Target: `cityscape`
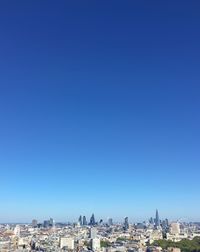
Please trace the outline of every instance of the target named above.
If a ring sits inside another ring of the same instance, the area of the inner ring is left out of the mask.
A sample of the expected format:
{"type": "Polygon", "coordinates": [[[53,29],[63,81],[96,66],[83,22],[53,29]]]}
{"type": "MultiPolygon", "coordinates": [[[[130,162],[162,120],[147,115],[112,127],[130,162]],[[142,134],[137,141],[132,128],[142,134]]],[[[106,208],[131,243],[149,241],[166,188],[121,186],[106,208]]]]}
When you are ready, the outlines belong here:
{"type": "Polygon", "coordinates": [[[0,0],[0,252],[200,252],[200,0],[25,0],[0,0]]]}
{"type": "Polygon", "coordinates": [[[185,241],[198,241],[200,245],[200,223],[188,223],[177,221],[170,221],[167,219],[160,219],[158,210],[156,210],[155,217],[152,217],[147,221],[140,223],[129,223],[128,217],[125,217],[122,222],[116,222],[111,218],[104,220],[103,219],[97,220],[93,213],[88,221],[86,216],[80,215],[76,223],[58,223],[52,218],[41,223],[40,223],[35,219],[29,224],[0,224],[0,252],[10,252],[14,251],[23,252],[29,251],[58,252],[66,251],[83,252],[88,252],[92,251],[97,252],[158,252],[164,251],[173,252],[180,252],[182,247],[184,252],[189,250],[185,241]],[[181,241],[185,242],[182,246],[181,241]],[[162,242],[168,242],[166,244],[162,242]]]}

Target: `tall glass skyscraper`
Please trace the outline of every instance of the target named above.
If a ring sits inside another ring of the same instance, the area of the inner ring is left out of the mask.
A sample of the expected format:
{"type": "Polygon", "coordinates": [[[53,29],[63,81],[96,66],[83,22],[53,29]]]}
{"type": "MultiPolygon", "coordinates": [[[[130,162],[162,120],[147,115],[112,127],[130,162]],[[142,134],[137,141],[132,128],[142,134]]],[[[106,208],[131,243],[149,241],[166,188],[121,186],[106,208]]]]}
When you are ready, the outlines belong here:
{"type": "Polygon", "coordinates": [[[84,226],[88,224],[87,223],[86,216],[83,216],[83,224],[84,226]]]}
{"type": "Polygon", "coordinates": [[[129,217],[125,217],[124,222],[124,229],[125,231],[128,230],[129,227],[128,218],[129,217]]]}
{"type": "Polygon", "coordinates": [[[90,223],[91,227],[93,225],[95,225],[95,218],[93,213],[90,219],[90,223]]]}
{"type": "Polygon", "coordinates": [[[81,214],[78,220],[78,221],[81,227],[83,225],[82,218],[81,214]]]}
{"type": "Polygon", "coordinates": [[[160,225],[160,221],[158,211],[156,208],[156,212],[155,223],[155,227],[159,227],[160,225]]]}

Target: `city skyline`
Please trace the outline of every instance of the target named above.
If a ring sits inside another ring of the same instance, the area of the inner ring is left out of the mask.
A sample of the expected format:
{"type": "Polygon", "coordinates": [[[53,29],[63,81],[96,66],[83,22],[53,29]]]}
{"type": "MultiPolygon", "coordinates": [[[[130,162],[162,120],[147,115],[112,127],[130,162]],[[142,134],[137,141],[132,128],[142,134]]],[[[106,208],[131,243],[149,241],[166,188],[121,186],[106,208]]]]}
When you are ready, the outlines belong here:
{"type": "Polygon", "coordinates": [[[108,222],[96,221],[94,213],[91,216],[89,225],[82,224],[82,216],[79,215],[78,222],[72,223],[58,223],[52,218],[44,220],[43,223],[39,223],[36,219],[32,219],[32,223],[24,223],[0,224],[0,229],[1,233],[0,238],[0,251],[9,252],[47,251],[64,252],[62,251],[101,252],[110,251],[117,252],[145,252],[171,252],[189,252],[200,251],[200,222],[192,223],[188,223],[180,221],[170,222],[168,219],[160,220],[158,210],[156,210],[154,218],[150,218],[149,222],[137,223],[130,223],[128,217],[124,217],[124,222],[115,224],[111,218],[108,222]]]}
{"type": "Polygon", "coordinates": [[[179,218],[194,221],[200,221],[199,181],[200,175],[200,98],[200,63],[200,37],[199,33],[200,21],[200,2],[196,1],[122,1],[57,1],[40,2],[39,1],[0,1],[1,38],[0,43],[0,185],[1,196],[0,222],[26,222],[35,218],[44,219],[50,216],[59,221],[74,220],[82,213],[88,218],[93,213],[98,217],[122,220],[126,215],[130,221],[135,220],[147,219],[154,214],[155,209],[159,209],[160,216],[175,220],[179,218]]]}
{"type": "Polygon", "coordinates": [[[56,219],[52,218],[53,216],[47,216],[43,218],[37,218],[37,216],[34,216],[34,218],[26,221],[18,222],[14,221],[8,222],[0,222],[0,223],[4,224],[9,223],[27,223],[36,222],[41,224],[50,221],[52,224],[52,222],[59,223],[69,223],[74,224],[72,223],[80,224],[80,226],[92,226],[99,225],[101,222],[105,224],[110,222],[114,224],[120,223],[121,224],[126,226],[127,224],[124,223],[128,223],[132,224],[137,223],[141,223],[145,222],[150,224],[154,223],[155,227],[159,227],[162,221],[163,220],[167,220],[170,222],[192,222],[199,221],[186,218],[182,218],[180,217],[176,219],[177,218],[168,218],[168,216],[163,216],[160,220],[160,215],[157,208],[155,211],[154,215],[150,216],[141,216],[138,218],[134,218],[133,214],[132,216],[116,217],[116,215],[110,216],[97,216],[93,213],[90,215],[84,215],[80,214],[77,218],[77,216],[70,219],[67,216],[63,219],[56,219]],[[95,220],[91,222],[92,218],[93,219],[95,220]],[[115,216],[114,218],[112,217],[115,216]]]}

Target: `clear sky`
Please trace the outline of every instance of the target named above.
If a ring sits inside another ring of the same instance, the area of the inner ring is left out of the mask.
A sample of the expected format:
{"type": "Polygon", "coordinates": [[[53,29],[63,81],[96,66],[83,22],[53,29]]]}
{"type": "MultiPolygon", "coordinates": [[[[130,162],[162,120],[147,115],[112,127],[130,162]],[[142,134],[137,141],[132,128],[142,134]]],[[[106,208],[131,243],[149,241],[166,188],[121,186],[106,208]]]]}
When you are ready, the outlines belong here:
{"type": "Polygon", "coordinates": [[[200,220],[200,54],[200,1],[188,1],[131,1],[87,1],[29,1],[0,1],[0,173],[0,189],[1,195],[0,222],[15,221],[30,221],[33,217],[41,220],[51,217],[61,221],[76,220],[80,214],[90,217],[93,212],[99,218],[111,217],[120,220],[126,216],[135,221],[153,216],[157,207],[161,218],[192,220],[200,220]]]}

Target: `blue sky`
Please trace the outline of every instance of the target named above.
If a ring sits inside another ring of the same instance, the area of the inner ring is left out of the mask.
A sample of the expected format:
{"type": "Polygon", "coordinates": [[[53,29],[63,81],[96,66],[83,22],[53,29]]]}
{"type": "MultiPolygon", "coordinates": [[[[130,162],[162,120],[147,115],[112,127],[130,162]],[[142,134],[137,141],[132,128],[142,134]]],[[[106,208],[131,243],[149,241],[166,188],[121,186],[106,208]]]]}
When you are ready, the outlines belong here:
{"type": "Polygon", "coordinates": [[[114,1],[5,1],[0,3],[0,70],[0,162],[1,180],[0,185],[1,197],[0,222],[15,221],[31,221],[32,218],[45,219],[51,216],[61,221],[76,220],[81,213],[89,217],[93,212],[99,218],[113,217],[116,221],[128,216],[133,221],[145,219],[155,214],[155,208],[159,209],[161,217],[173,219],[200,220],[199,210],[200,146],[200,73],[200,32],[200,3],[196,1],[142,1],[114,1]]]}

